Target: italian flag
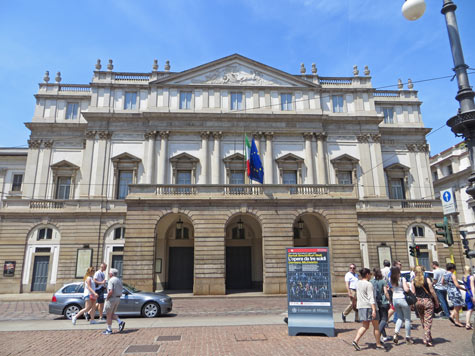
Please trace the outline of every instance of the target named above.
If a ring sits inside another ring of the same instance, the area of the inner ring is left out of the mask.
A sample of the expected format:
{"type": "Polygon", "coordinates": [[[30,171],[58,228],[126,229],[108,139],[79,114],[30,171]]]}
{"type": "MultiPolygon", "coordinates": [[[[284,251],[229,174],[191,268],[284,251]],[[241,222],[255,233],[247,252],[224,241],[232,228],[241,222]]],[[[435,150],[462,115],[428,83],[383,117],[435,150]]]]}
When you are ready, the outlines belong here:
{"type": "Polygon", "coordinates": [[[247,134],[245,134],[245,147],[246,145],[245,151],[245,155],[247,171],[247,175],[250,176],[250,161],[251,145],[248,139],[247,134]]]}

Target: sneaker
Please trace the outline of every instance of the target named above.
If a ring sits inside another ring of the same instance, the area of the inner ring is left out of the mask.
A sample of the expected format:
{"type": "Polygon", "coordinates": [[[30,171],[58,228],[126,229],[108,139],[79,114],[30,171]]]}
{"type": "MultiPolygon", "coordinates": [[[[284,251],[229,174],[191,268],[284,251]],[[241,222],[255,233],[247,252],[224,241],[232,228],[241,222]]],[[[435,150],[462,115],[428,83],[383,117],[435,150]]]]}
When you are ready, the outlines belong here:
{"type": "Polygon", "coordinates": [[[409,344],[414,344],[414,340],[410,337],[406,337],[406,342],[409,344]]]}
{"type": "Polygon", "coordinates": [[[120,324],[119,322],[119,332],[122,332],[125,326],[125,322],[123,321],[122,320],[120,324]]]}
{"type": "Polygon", "coordinates": [[[112,334],[112,331],[111,330],[107,330],[107,329],[103,331],[102,334],[104,335],[108,335],[112,334]]]}
{"type": "Polygon", "coordinates": [[[361,350],[358,344],[354,341],[353,340],[352,345],[355,349],[356,351],[360,351],[361,350]]]}
{"type": "Polygon", "coordinates": [[[103,316],[99,318],[101,319],[99,320],[105,321],[106,319],[107,318],[103,316]]]}
{"type": "Polygon", "coordinates": [[[344,323],[346,323],[346,317],[342,312],[341,316],[344,323]]]}
{"type": "Polygon", "coordinates": [[[398,344],[398,334],[396,334],[393,336],[393,340],[394,344],[398,344]]]}
{"type": "Polygon", "coordinates": [[[84,316],[87,322],[88,320],[89,322],[90,317],[88,313],[85,313],[84,316]]]}
{"type": "Polygon", "coordinates": [[[392,340],[392,337],[388,336],[383,338],[383,342],[388,342],[392,340]]]}
{"type": "Polygon", "coordinates": [[[76,325],[77,318],[75,314],[71,319],[73,325],[76,325]]]}
{"type": "Polygon", "coordinates": [[[99,323],[95,320],[91,320],[90,323],[91,324],[97,324],[99,323]]]}

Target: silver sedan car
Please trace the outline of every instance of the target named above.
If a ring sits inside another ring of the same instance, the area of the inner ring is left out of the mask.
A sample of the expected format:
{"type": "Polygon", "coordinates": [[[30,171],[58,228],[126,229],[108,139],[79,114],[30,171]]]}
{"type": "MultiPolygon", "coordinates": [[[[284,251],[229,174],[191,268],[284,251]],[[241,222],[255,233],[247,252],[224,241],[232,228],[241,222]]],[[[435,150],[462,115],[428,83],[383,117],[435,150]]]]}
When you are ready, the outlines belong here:
{"type": "MultiPolygon", "coordinates": [[[[123,293],[120,299],[120,303],[117,312],[120,315],[140,316],[151,318],[172,312],[172,298],[163,293],[143,292],[131,286],[123,283],[123,293]]],[[[61,288],[53,295],[52,300],[49,304],[49,313],[54,314],[63,315],[69,320],[84,307],[84,300],[82,299],[84,288],[84,282],[68,283],[61,288]]]]}

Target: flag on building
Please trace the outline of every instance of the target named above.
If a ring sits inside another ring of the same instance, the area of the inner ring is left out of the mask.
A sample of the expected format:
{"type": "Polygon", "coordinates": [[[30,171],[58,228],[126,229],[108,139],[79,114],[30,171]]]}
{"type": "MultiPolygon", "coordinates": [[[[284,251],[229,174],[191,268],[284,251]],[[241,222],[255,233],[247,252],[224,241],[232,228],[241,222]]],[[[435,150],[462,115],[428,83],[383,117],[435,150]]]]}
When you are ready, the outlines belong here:
{"type": "Polygon", "coordinates": [[[245,135],[245,139],[246,151],[245,150],[246,158],[247,174],[250,180],[254,180],[263,184],[263,180],[264,174],[263,168],[254,138],[252,139],[252,143],[249,142],[247,135],[245,135]]]}

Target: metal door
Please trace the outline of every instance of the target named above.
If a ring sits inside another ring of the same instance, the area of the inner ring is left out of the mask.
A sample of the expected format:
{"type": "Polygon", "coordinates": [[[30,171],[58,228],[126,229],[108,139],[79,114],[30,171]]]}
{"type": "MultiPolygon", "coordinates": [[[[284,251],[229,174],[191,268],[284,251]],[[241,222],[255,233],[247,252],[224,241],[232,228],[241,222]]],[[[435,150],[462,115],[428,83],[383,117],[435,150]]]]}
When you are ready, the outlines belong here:
{"type": "Polygon", "coordinates": [[[118,276],[121,280],[123,275],[123,273],[122,275],[123,265],[123,255],[113,255],[112,258],[112,268],[114,268],[118,270],[118,276]]]}
{"type": "Polygon", "coordinates": [[[32,286],[31,291],[46,291],[46,288],[48,277],[49,262],[50,256],[35,256],[32,282],[32,286]]]}
{"type": "Polygon", "coordinates": [[[169,247],[169,263],[168,282],[167,289],[172,290],[193,290],[194,256],[194,247],[169,247]]]}
{"type": "Polygon", "coordinates": [[[226,247],[226,289],[252,289],[251,272],[251,247],[247,246],[242,247],[226,247]]]}

